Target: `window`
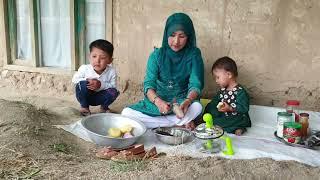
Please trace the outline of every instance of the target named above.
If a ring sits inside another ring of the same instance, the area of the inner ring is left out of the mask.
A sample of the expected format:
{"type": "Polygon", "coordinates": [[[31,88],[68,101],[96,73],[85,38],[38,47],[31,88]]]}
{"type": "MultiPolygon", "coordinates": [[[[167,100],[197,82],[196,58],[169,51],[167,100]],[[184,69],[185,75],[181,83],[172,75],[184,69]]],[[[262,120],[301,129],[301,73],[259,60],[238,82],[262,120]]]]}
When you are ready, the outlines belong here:
{"type": "Polygon", "coordinates": [[[17,3],[17,53],[17,58],[23,60],[30,59],[32,58],[31,43],[30,23],[30,19],[29,18],[30,14],[30,10],[28,2],[28,0],[18,0],[17,3]]]}
{"type": "Polygon", "coordinates": [[[53,67],[70,68],[71,62],[71,31],[70,9],[70,1],[64,0],[40,0],[39,3],[40,11],[39,15],[40,29],[40,49],[39,49],[41,56],[40,66],[53,67]]]}
{"type": "Polygon", "coordinates": [[[7,20],[7,34],[10,50],[7,62],[8,66],[12,65],[28,67],[42,67],[75,70],[82,64],[88,63],[89,43],[96,39],[107,39],[111,41],[110,37],[112,33],[110,29],[112,17],[112,0],[5,0],[4,4],[7,20]]]}
{"type": "MultiPolygon", "coordinates": [[[[86,57],[88,57],[88,52],[90,42],[91,42],[97,39],[101,39],[101,38],[105,37],[105,11],[104,6],[105,8],[104,1],[102,0],[86,0],[86,5],[85,3],[86,11],[86,20],[85,18],[86,26],[86,53],[86,57]]],[[[88,63],[88,61],[85,62],[88,63]]]]}

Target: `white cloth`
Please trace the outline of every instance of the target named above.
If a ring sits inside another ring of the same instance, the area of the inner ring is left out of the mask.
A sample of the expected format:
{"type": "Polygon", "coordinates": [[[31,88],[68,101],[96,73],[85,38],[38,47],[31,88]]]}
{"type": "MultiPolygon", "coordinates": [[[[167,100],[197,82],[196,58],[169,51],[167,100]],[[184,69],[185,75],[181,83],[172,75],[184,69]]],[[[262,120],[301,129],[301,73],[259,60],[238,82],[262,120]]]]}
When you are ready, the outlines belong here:
{"type": "Polygon", "coordinates": [[[72,79],[72,82],[75,84],[79,83],[81,81],[87,80],[88,78],[93,79],[97,79],[101,82],[101,86],[98,91],[104,90],[110,88],[117,88],[117,86],[116,82],[117,76],[115,68],[110,64],[108,65],[104,71],[100,75],[96,73],[92,65],[90,64],[86,65],[81,65],[78,70],[74,75],[72,79]]]}
{"type": "MultiPolygon", "coordinates": [[[[221,156],[232,159],[244,159],[267,158],[271,158],[275,160],[293,160],[313,166],[320,167],[320,149],[312,150],[304,148],[288,146],[278,141],[273,134],[276,129],[277,112],[286,110],[281,108],[251,105],[249,112],[252,122],[252,127],[242,136],[229,135],[232,139],[233,148],[236,153],[232,156],[225,156],[222,152],[215,154],[210,154],[202,153],[199,151],[202,141],[196,138],[191,142],[176,146],[168,145],[160,142],[152,132],[148,130],[137,143],[143,143],[147,149],[154,146],[156,146],[158,152],[164,152],[169,156],[179,156],[183,155],[198,158],[212,156],[221,156]]],[[[65,130],[87,141],[92,142],[86,130],[81,124],[81,120],[79,120],[69,125],[61,125],[55,126],[65,130]]],[[[306,112],[310,114],[310,127],[313,129],[320,130],[320,112],[302,111],[300,112],[306,112]]],[[[221,141],[221,138],[216,141],[221,141]]],[[[223,142],[221,147],[224,147],[223,142]]]]}
{"type": "Polygon", "coordinates": [[[185,115],[182,119],[177,118],[176,115],[172,115],[158,116],[155,117],[149,116],[140,112],[127,107],[128,108],[124,108],[121,114],[128,117],[133,117],[138,119],[145,124],[147,128],[165,127],[169,127],[177,125],[177,126],[181,126],[186,124],[195,119],[202,111],[202,107],[200,103],[198,102],[193,102],[188,109],[187,113],[185,115]]]}
{"type": "Polygon", "coordinates": [[[40,1],[40,9],[41,41],[41,61],[41,66],[52,67],[71,68],[71,61],[72,57],[71,52],[71,32],[70,5],[70,1],[60,0],[47,0],[43,1],[40,1]]]}
{"type": "Polygon", "coordinates": [[[16,1],[17,15],[17,51],[18,59],[23,60],[30,60],[32,57],[31,37],[30,26],[30,22],[29,18],[30,14],[30,10],[29,3],[31,1],[25,0],[18,0],[16,1]]]}

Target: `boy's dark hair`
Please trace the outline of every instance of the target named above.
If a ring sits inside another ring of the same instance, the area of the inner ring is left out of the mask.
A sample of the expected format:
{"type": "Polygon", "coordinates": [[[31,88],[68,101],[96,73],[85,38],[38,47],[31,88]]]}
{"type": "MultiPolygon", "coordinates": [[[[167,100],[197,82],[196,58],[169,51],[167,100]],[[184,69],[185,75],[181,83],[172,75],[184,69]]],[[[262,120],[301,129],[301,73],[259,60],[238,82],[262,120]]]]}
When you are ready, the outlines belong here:
{"type": "Polygon", "coordinates": [[[103,51],[109,55],[111,58],[113,55],[114,48],[113,46],[109,41],[101,39],[97,39],[99,40],[96,40],[90,43],[89,47],[90,51],[91,52],[93,48],[97,48],[103,51]]]}
{"type": "Polygon", "coordinates": [[[227,56],[223,56],[225,57],[222,57],[216,60],[212,67],[211,71],[212,73],[214,69],[224,69],[224,70],[232,73],[234,77],[237,77],[238,75],[237,66],[234,60],[227,56]]]}

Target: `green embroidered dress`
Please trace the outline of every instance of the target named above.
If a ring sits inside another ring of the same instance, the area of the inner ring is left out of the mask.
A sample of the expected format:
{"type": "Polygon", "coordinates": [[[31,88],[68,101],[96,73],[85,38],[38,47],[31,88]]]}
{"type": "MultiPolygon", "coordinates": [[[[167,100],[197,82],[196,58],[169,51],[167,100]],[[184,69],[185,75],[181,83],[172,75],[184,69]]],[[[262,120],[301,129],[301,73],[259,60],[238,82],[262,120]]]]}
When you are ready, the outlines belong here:
{"type": "Polygon", "coordinates": [[[231,90],[226,90],[228,89],[223,88],[214,96],[212,100],[206,107],[204,113],[211,113],[214,119],[214,124],[219,126],[229,133],[233,133],[237,129],[244,129],[247,127],[251,127],[251,121],[248,113],[249,109],[249,96],[245,89],[239,85],[236,86],[236,87],[231,90]],[[231,107],[235,109],[235,111],[233,112],[219,112],[217,108],[217,106],[219,102],[224,102],[228,103],[231,107]]]}
{"type": "Polygon", "coordinates": [[[176,13],[168,18],[164,32],[162,47],[153,51],[148,60],[144,82],[144,90],[145,98],[136,104],[129,106],[131,108],[150,116],[160,116],[161,114],[156,106],[147,98],[146,94],[149,89],[154,89],[160,98],[170,103],[175,99],[180,104],[187,96],[190,91],[196,91],[200,97],[204,82],[204,66],[200,50],[196,46],[196,40],[195,33],[192,21],[186,14],[180,13],[176,13]],[[182,30],[186,34],[188,38],[186,46],[182,50],[175,52],[168,46],[168,37],[178,30],[182,30]]]}

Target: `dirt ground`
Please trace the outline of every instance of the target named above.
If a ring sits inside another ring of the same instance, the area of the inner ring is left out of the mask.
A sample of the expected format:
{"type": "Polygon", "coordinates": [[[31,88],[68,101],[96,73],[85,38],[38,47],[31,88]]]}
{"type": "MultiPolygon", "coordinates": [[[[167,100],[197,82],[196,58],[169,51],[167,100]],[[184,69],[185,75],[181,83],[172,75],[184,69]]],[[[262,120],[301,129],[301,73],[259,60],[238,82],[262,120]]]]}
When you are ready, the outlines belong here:
{"type": "MultiPolygon", "coordinates": [[[[0,179],[22,179],[26,178],[39,179],[302,179],[319,179],[320,169],[312,167],[292,161],[275,161],[271,159],[237,160],[232,160],[216,157],[197,159],[189,157],[170,157],[164,156],[152,161],[136,162],[121,164],[110,161],[97,159],[94,155],[96,146],[90,143],[86,142],[67,132],[52,126],[58,124],[68,124],[75,121],[80,118],[77,110],[78,106],[72,95],[64,96],[63,97],[45,92],[46,96],[40,96],[39,93],[25,92],[21,90],[13,90],[3,86],[0,89],[0,179]]],[[[128,97],[123,96],[118,99],[114,108],[119,111],[128,97]]]]}

